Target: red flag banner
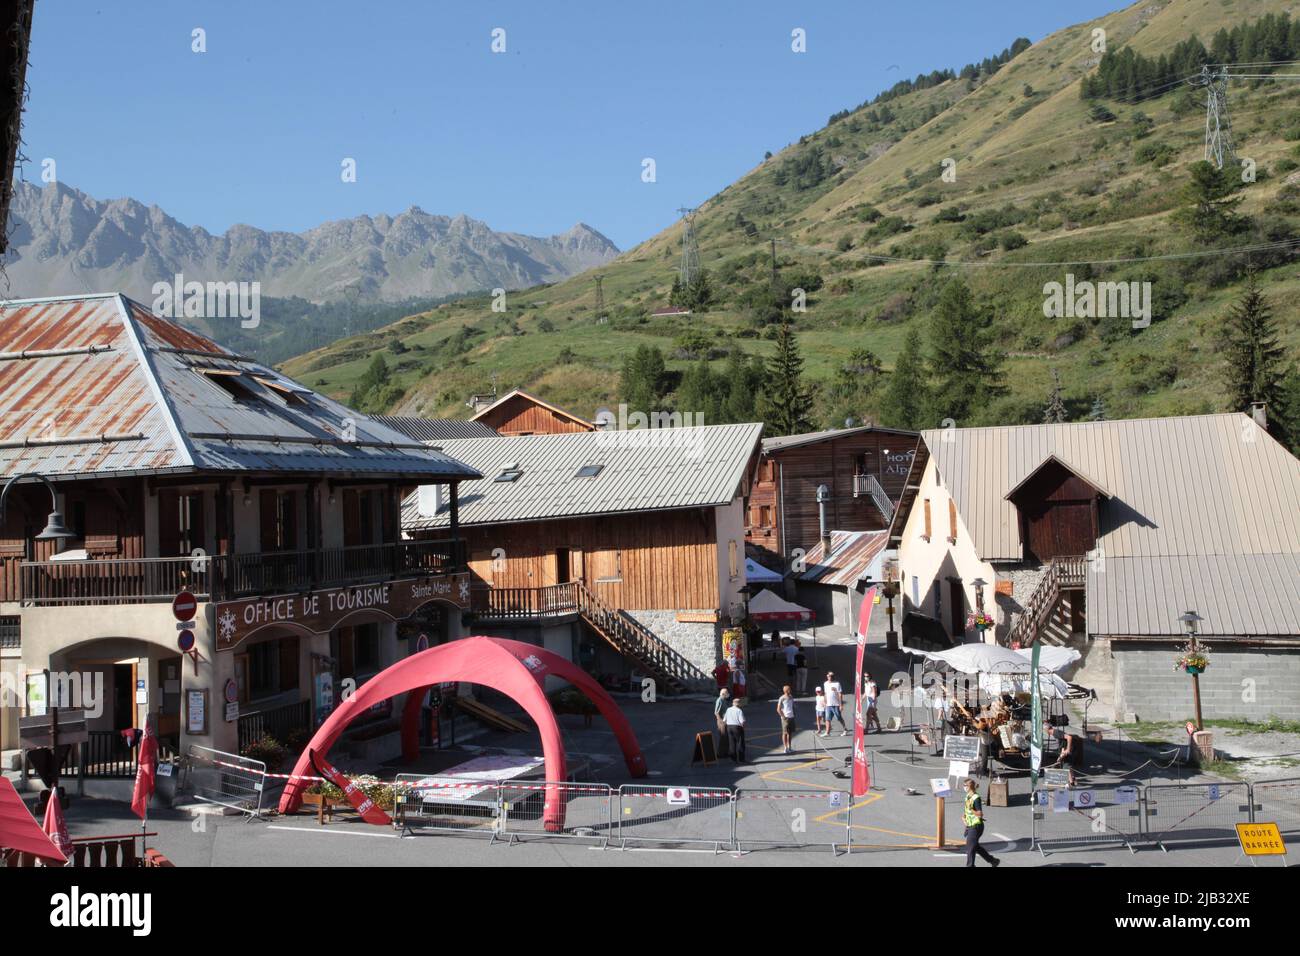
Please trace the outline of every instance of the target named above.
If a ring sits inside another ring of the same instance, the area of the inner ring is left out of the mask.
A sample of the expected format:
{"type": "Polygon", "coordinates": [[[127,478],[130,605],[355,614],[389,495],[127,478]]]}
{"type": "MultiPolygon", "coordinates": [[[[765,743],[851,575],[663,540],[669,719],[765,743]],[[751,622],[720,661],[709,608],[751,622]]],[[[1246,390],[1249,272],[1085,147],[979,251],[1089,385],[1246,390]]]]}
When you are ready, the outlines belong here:
{"type": "Polygon", "coordinates": [[[138,768],[131,804],[133,812],[142,819],[146,819],[149,801],[155,790],[159,751],[158,739],[151,720],[147,719],[143,737],[139,745],[138,768]]]}
{"type": "Polygon", "coordinates": [[[313,750],[309,750],[309,755],[312,763],[319,773],[342,790],[343,794],[366,822],[377,825],[391,826],[392,819],[366,795],[363,790],[313,750]]]}
{"type": "Polygon", "coordinates": [[[866,795],[870,788],[870,777],[865,742],[865,722],[863,673],[864,669],[864,656],[870,619],[877,589],[873,585],[864,595],[859,611],[855,673],[855,708],[852,786],[852,797],[858,798],[866,795]]]}

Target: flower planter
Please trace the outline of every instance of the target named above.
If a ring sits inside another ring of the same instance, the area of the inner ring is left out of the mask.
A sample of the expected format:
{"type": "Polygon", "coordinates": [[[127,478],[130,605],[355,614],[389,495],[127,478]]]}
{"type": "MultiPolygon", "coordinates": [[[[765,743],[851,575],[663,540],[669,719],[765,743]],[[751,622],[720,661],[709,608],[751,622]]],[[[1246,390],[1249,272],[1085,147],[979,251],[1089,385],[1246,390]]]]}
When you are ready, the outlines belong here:
{"type": "Polygon", "coordinates": [[[1194,676],[1198,675],[1202,673],[1204,669],[1200,667],[1188,666],[1186,669],[1187,673],[1194,676]]]}

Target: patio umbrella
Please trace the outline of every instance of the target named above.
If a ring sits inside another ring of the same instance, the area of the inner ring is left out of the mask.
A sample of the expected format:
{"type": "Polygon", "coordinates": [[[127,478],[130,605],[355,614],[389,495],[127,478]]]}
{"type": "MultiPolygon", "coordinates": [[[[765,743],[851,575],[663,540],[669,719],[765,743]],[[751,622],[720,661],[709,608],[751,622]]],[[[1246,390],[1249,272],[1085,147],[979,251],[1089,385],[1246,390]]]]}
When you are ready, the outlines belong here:
{"type": "MultiPolygon", "coordinates": [[[[997,645],[981,643],[963,645],[940,652],[930,652],[905,647],[910,653],[922,655],[928,659],[944,662],[960,673],[973,674],[1007,674],[1030,675],[1032,649],[1015,650],[997,645]]],[[[1054,673],[1058,672],[1080,658],[1079,652],[1072,649],[1045,645],[1040,652],[1040,670],[1054,673]]]]}
{"type": "Polygon", "coordinates": [[[61,800],[57,791],[50,791],[50,796],[47,802],[43,828],[53,844],[67,857],[72,853],[72,845],[61,800]]]}
{"type": "Polygon", "coordinates": [[[21,798],[8,778],[0,776],[0,849],[22,852],[37,857],[52,865],[66,865],[67,858],[42,829],[21,798]]]}

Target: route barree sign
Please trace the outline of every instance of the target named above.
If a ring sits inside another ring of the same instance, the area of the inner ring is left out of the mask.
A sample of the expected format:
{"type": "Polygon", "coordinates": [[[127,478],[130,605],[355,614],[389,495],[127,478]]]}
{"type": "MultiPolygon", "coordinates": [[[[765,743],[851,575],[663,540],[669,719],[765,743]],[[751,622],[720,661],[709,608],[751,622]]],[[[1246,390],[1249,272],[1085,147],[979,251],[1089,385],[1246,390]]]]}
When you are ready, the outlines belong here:
{"type": "Polygon", "coordinates": [[[279,625],[295,626],[316,633],[328,633],[348,616],[361,611],[376,611],[394,620],[405,619],[429,601],[439,600],[467,609],[470,601],[469,573],[464,573],[414,578],[337,588],[323,589],[294,594],[220,602],[215,605],[216,645],[218,650],[230,650],[264,627],[279,625]]]}

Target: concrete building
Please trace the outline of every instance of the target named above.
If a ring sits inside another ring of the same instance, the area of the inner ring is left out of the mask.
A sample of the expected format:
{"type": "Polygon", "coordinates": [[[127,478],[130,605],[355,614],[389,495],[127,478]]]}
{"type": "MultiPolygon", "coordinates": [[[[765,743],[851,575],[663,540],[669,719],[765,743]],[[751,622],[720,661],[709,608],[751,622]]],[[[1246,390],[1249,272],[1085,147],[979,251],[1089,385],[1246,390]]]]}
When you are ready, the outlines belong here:
{"type": "Polygon", "coordinates": [[[1184,719],[1190,710],[1188,678],[1172,669],[1177,649],[1187,638],[1179,616],[1194,610],[1203,619],[1198,635],[1214,649],[1211,669],[1200,678],[1206,717],[1263,717],[1300,715],[1300,511],[1300,463],[1248,414],[1225,414],[1172,418],[926,431],[890,530],[885,569],[902,594],[905,642],[910,632],[943,632],[955,643],[979,639],[1026,647],[1039,640],[1075,646],[1084,652],[1089,681],[1112,700],[1115,713],[1160,719],[1184,719]],[[983,631],[969,625],[973,611],[986,611],[995,626],[983,631]]]}
{"type": "Polygon", "coordinates": [[[3,748],[15,748],[17,716],[38,711],[57,697],[60,676],[80,685],[62,704],[89,707],[92,760],[105,759],[121,747],[119,732],[153,717],[165,744],[182,749],[195,743],[231,753],[264,732],[281,739],[316,725],[351,681],[360,683],[407,651],[417,632],[435,642],[459,637],[470,588],[456,522],[457,483],[479,477],[477,471],[164,319],[120,295],[88,295],[0,303],[0,473],[8,492],[0,542],[0,646],[7,693],[0,719],[3,748]],[[399,519],[401,495],[419,482],[439,486],[452,518],[440,535],[420,542],[402,540],[399,519]],[[195,595],[194,655],[182,653],[171,602],[182,591],[195,595]],[[39,534],[52,507],[64,514],[70,537],[48,541],[39,534]]]}

